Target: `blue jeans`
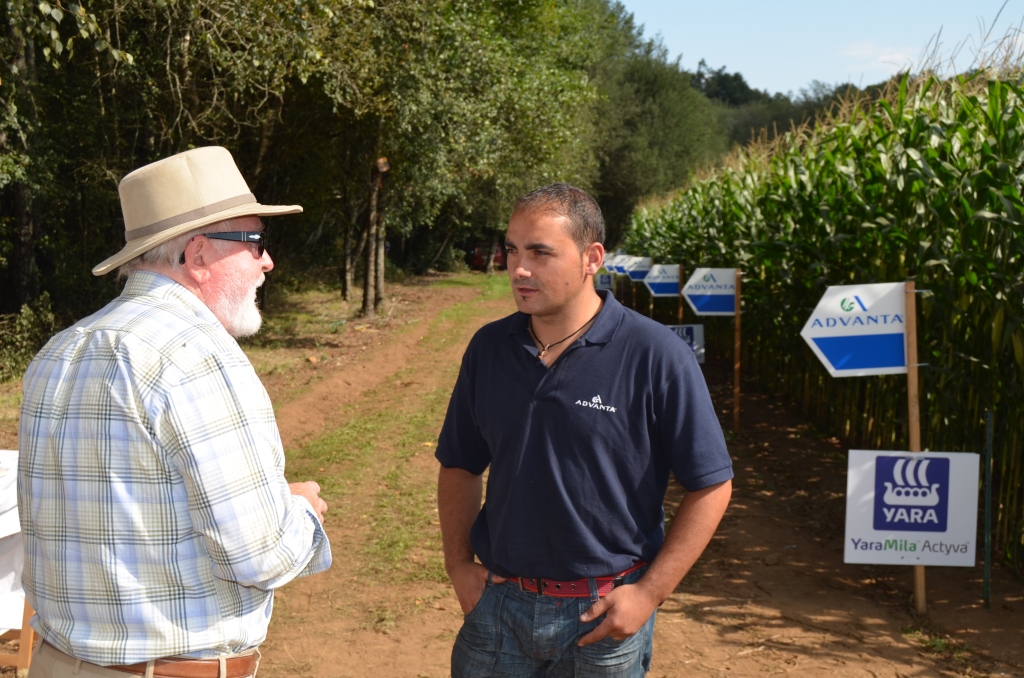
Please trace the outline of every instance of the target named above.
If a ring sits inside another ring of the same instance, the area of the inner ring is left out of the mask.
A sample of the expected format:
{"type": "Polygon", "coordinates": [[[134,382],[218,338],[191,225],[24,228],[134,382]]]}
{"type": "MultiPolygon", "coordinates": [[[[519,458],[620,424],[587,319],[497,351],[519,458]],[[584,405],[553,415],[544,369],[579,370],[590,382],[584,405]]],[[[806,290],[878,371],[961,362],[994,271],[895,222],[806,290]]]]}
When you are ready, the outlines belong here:
{"type": "MultiPolygon", "coordinates": [[[[577,646],[578,640],[597,626],[605,616],[584,624],[578,618],[597,600],[596,587],[591,583],[592,597],[558,598],[520,590],[517,579],[500,584],[488,584],[479,602],[465,618],[452,652],[452,678],[514,677],[559,678],[565,677],[642,678],[650,668],[655,614],[632,636],[621,641],[606,638],[584,647],[577,646]]],[[[625,576],[625,583],[633,583],[641,577],[644,569],[625,576]]]]}

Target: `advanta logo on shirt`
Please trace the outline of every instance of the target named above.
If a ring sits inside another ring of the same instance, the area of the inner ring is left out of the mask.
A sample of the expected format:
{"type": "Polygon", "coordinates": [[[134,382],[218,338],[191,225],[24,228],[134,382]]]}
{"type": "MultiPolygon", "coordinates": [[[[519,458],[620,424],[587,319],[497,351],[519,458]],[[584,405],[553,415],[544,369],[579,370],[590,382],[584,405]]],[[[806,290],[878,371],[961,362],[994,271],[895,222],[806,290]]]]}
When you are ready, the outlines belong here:
{"type": "Polygon", "coordinates": [[[880,456],[876,458],[875,498],[873,526],[875,530],[946,532],[947,526],[950,466],[947,458],[932,458],[923,455],[912,457],[896,457],[880,456]]]}
{"type": "Polygon", "coordinates": [[[614,413],[618,410],[612,406],[607,406],[603,404],[600,395],[598,395],[593,397],[590,401],[581,400],[577,400],[575,404],[577,405],[614,413]]]}

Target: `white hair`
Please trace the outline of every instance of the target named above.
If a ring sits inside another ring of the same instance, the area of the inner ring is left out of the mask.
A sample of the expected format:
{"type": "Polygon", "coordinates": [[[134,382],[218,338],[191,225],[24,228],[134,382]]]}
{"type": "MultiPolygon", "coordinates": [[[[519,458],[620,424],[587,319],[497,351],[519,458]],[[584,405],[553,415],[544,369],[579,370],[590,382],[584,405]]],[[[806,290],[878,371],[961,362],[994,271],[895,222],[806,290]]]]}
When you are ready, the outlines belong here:
{"type": "MultiPolygon", "coordinates": [[[[196,236],[206,233],[225,232],[237,230],[236,221],[239,217],[198,227],[157,245],[123,264],[118,269],[117,275],[118,279],[127,277],[133,270],[176,270],[184,268],[181,259],[187,245],[196,236]]],[[[228,242],[217,240],[210,240],[214,247],[220,248],[228,246],[228,242]]]]}

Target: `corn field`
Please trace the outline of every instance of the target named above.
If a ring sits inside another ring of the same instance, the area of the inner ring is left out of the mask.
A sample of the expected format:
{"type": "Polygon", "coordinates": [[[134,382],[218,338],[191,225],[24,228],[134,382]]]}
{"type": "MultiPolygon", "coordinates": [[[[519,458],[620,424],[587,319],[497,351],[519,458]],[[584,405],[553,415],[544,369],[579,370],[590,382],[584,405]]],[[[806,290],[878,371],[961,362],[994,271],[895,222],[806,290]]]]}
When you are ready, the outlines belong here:
{"type": "Polygon", "coordinates": [[[852,448],[907,450],[907,380],[902,376],[832,379],[798,334],[828,285],[916,280],[918,307],[922,442],[927,450],[984,452],[986,410],[995,414],[994,481],[995,539],[1005,562],[1021,573],[1024,568],[1024,218],[1021,193],[1024,176],[1024,93],[1017,82],[980,76],[943,81],[933,77],[904,78],[875,102],[849,102],[829,118],[736,156],[727,167],[693,184],[665,205],[636,212],[625,244],[631,253],[655,257],[655,262],[743,268],[744,371],[762,389],[794,403],[821,429],[837,435],[852,448]]]}

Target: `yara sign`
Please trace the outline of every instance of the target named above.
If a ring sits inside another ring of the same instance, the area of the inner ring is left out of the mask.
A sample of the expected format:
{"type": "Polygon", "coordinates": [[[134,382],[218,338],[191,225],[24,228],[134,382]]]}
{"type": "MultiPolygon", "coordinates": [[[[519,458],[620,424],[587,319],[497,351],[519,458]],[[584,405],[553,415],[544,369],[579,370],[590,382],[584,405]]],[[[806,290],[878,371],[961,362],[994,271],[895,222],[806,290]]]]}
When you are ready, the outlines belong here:
{"type": "Polygon", "coordinates": [[[849,455],[846,526],[844,561],[853,563],[974,566],[979,456],[972,453],[922,453],[851,450],[849,455]]]}

